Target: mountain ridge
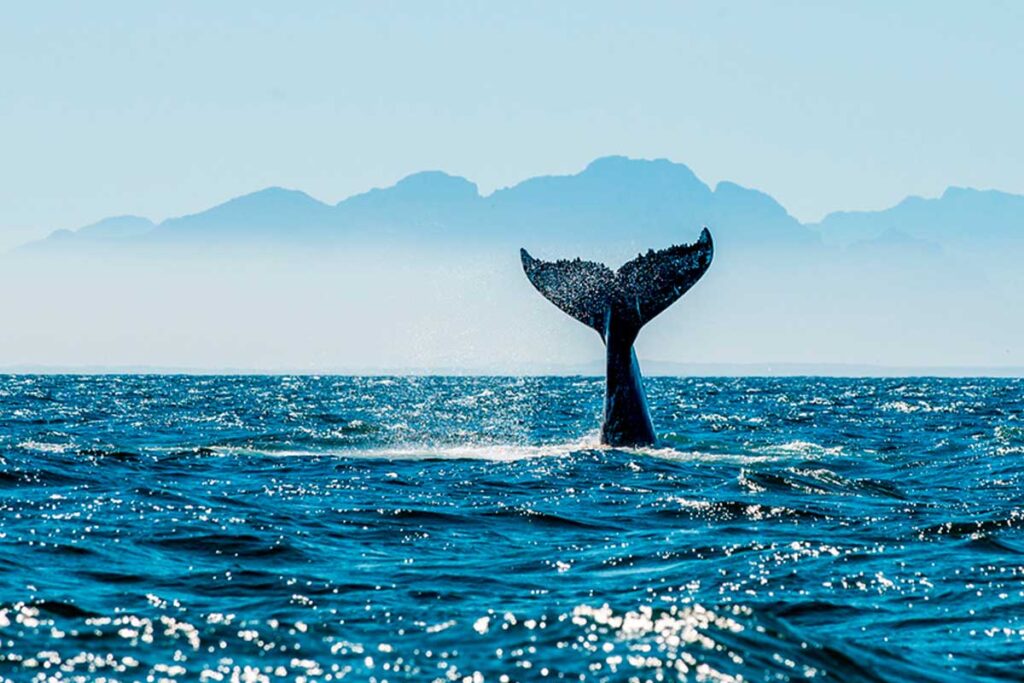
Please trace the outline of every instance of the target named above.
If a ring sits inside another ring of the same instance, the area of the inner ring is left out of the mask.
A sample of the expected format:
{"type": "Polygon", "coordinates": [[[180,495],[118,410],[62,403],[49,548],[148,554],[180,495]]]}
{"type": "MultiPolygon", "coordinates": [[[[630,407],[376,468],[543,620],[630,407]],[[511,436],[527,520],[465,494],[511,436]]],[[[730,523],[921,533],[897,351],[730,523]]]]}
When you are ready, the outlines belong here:
{"type": "Polygon", "coordinates": [[[816,223],[800,223],[771,194],[726,180],[709,187],[685,164],[664,159],[635,159],[623,156],[607,156],[594,159],[576,174],[535,176],[484,195],[470,179],[438,170],[415,172],[386,187],[372,188],[330,205],[300,190],[273,186],[235,197],[204,210],[154,223],[145,217],[114,216],[75,230],[56,230],[46,237],[14,248],[40,253],[52,248],[66,252],[80,248],[101,249],[178,244],[244,245],[249,243],[318,244],[349,241],[451,239],[490,242],[528,239],[540,244],[589,239],[598,233],[604,241],[621,241],[641,247],[650,242],[679,241],[702,225],[712,225],[718,244],[728,247],[805,246],[822,243],[846,247],[863,244],[884,246],[892,235],[948,247],[970,241],[985,243],[1024,240],[1024,196],[998,191],[949,186],[938,198],[908,196],[890,208],[871,211],[835,211],[816,223]],[[983,223],[981,228],[967,229],[973,221],[983,223]]]}

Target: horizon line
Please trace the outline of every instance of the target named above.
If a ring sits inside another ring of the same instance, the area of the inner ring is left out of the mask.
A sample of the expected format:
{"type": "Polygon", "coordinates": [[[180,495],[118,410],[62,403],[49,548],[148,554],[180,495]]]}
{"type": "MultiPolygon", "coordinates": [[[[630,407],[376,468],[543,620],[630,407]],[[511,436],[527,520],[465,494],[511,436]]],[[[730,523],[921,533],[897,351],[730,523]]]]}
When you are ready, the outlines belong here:
{"type": "MultiPolygon", "coordinates": [[[[0,366],[0,376],[107,376],[116,375],[139,376],[249,376],[282,377],[288,376],[369,377],[584,377],[602,378],[603,374],[596,361],[592,363],[568,364],[527,364],[518,368],[441,366],[376,367],[358,368],[335,367],[313,368],[282,367],[270,368],[217,366],[105,365],[16,364],[0,366]]],[[[848,378],[935,378],[1024,379],[1024,366],[962,365],[892,365],[861,363],[690,363],[648,360],[645,377],[687,378],[716,377],[795,377],[848,378]],[[671,369],[659,366],[678,366],[671,369]]]]}

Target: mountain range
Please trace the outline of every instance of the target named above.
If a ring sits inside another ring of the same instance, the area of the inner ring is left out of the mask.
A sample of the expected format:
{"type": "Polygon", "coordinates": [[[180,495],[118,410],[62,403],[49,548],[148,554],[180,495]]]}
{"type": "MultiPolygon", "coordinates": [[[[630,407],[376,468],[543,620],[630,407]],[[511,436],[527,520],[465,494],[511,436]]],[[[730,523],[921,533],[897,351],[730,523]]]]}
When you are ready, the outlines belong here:
{"type": "Polygon", "coordinates": [[[597,241],[643,249],[691,239],[701,225],[711,225],[718,247],[736,250],[828,246],[854,247],[854,252],[880,248],[914,250],[925,254],[966,245],[997,248],[1004,243],[1024,245],[1024,195],[951,187],[937,198],[910,197],[883,211],[845,211],[830,214],[818,223],[802,224],[768,194],[725,181],[710,188],[685,165],[665,160],[640,160],[614,156],[597,159],[575,175],[535,177],[484,196],[471,181],[438,171],[416,173],[387,188],[369,190],[331,206],[300,191],[273,187],[241,196],[198,213],[155,222],[136,216],[115,216],[75,230],[59,230],[44,239],[18,247],[17,253],[73,253],[77,250],[186,247],[242,248],[269,244],[303,246],[387,244],[534,245],[551,246],[597,241]]]}

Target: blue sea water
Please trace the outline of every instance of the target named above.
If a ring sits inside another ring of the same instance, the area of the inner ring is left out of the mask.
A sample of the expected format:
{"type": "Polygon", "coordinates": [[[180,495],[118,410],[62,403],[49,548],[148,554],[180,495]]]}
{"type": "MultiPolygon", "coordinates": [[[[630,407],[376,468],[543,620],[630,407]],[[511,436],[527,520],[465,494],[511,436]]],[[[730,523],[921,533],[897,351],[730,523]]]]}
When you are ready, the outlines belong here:
{"type": "Polygon", "coordinates": [[[613,450],[597,446],[603,381],[595,378],[463,378],[0,376],[0,680],[21,681],[481,681],[782,681],[786,680],[907,681],[1021,680],[1024,666],[1024,381],[987,379],[651,379],[647,385],[662,444],[651,450],[613,450]]]}

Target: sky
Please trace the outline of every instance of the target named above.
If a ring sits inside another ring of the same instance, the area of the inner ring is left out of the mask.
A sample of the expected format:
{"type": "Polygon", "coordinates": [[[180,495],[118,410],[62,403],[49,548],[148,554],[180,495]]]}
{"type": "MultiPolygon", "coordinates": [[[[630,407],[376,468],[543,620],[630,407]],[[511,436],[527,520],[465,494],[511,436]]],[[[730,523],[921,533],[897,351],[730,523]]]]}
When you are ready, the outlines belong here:
{"type": "Polygon", "coordinates": [[[666,157],[689,165],[707,183],[728,179],[770,193],[801,220],[817,220],[830,210],[887,207],[909,194],[936,196],[951,184],[1024,193],[1024,82],[1024,4],[1016,2],[612,2],[516,3],[324,2],[90,2],[5,3],[0,10],[0,250],[60,228],[75,228],[110,215],[139,214],[158,220],[195,211],[271,184],[294,188],[331,202],[429,168],[469,177],[486,193],[534,175],[574,173],[598,156],[666,157]]]}

